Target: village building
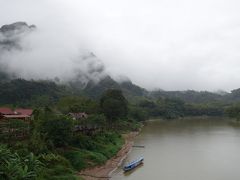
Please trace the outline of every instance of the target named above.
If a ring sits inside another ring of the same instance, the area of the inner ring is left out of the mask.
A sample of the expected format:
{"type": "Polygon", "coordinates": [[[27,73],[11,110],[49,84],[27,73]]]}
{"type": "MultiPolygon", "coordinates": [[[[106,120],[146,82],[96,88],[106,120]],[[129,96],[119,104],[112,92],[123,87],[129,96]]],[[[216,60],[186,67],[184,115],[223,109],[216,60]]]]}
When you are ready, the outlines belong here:
{"type": "Polygon", "coordinates": [[[14,110],[13,112],[10,108],[3,107],[1,108],[0,106],[0,115],[9,115],[14,114],[14,110]]]}
{"type": "Polygon", "coordinates": [[[0,108],[0,134],[11,134],[15,137],[18,138],[22,138],[26,136],[28,134],[29,130],[29,123],[33,118],[33,110],[31,109],[18,109],[12,110],[11,108],[1,107],[0,108]],[[27,126],[23,128],[19,131],[19,129],[8,125],[12,122],[14,123],[15,121],[13,120],[20,120],[28,124],[27,126]]]}
{"type": "Polygon", "coordinates": [[[13,111],[12,109],[4,107],[0,108],[0,119],[6,119],[4,120],[11,119],[20,119],[26,121],[28,121],[32,119],[34,117],[32,116],[33,110],[31,109],[16,109],[13,111]]]}
{"type": "Polygon", "coordinates": [[[86,112],[82,112],[72,113],[72,112],[67,115],[70,116],[75,122],[76,120],[76,123],[74,127],[74,131],[76,132],[80,132],[90,135],[98,131],[99,129],[100,131],[100,127],[98,127],[95,123],[89,122],[87,118],[88,118],[88,114],[84,113],[86,112]]]}
{"type": "Polygon", "coordinates": [[[33,110],[31,109],[15,109],[14,113],[15,112],[17,114],[25,115],[32,116],[33,112],[33,110]]]}
{"type": "Polygon", "coordinates": [[[71,113],[67,114],[71,117],[72,117],[73,120],[79,120],[84,119],[88,117],[88,116],[89,115],[84,112],[80,112],[76,113],[71,113]]]}

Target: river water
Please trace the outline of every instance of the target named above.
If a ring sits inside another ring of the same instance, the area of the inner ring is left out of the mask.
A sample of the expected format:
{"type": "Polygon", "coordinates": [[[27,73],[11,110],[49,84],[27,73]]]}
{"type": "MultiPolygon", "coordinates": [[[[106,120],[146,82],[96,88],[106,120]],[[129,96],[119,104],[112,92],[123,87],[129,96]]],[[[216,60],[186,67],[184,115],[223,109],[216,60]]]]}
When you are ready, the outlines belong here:
{"type": "Polygon", "coordinates": [[[165,122],[160,120],[149,121],[135,140],[135,145],[144,145],[146,148],[133,148],[124,163],[130,162],[140,156],[144,156],[144,163],[143,165],[128,173],[124,174],[121,167],[113,174],[112,180],[118,180],[122,179],[131,180],[240,180],[240,127],[221,119],[186,119],[184,120],[174,120],[169,122],[165,122]]]}

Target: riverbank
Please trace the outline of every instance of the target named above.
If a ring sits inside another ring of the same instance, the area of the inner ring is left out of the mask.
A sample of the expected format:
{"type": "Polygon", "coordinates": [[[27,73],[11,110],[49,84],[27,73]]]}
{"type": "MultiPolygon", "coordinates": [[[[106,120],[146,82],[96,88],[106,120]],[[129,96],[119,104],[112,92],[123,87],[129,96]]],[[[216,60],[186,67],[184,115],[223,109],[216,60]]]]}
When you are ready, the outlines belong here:
{"type": "Polygon", "coordinates": [[[114,171],[121,165],[123,160],[126,158],[127,154],[131,151],[134,139],[138,134],[140,132],[130,132],[132,133],[124,134],[123,137],[125,141],[125,142],[120,151],[112,158],[107,161],[104,165],[91,168],[88,168],[79,172],[79,175],[85,179],[86,180],[93,180],[100,179],[105,180],[110,179],[111,176],[114,171]]]}

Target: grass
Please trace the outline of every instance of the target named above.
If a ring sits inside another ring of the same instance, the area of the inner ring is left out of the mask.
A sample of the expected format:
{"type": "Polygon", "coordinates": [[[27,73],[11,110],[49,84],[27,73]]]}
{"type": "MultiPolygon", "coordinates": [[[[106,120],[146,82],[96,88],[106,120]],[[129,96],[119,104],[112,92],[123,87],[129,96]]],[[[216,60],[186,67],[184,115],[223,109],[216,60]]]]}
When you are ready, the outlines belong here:
{"type": "Polygon", "coordinates": [[[124,142],[124,141],[120,135],[116,133],[101,133],[90,137],[85,135],[83,135],[79,136],[79,142],[75,141],[73,142],[77,142],[75,145],[76,148],[73,148],[69,150],[66,150],[63,154],[64,157],[69,160],[74,169],[78,171],[83,169],[85,168],[92,167],[98,165],[104,164],[107,160],[115,155],[121,148],[124,142]],[[84,139],[85,147],[80,142],[84,139]]]}

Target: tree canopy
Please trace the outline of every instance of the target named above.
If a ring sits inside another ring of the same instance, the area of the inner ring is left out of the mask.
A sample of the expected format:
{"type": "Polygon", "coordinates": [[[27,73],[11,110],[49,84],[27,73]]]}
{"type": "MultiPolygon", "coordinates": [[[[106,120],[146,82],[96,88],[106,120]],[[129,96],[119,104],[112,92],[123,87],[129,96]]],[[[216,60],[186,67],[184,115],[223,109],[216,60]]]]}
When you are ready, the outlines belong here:
{"type": "Polygon", "coordinates": [[[103,95],[100,100],[100,106],[102,111],[109,121],[114,121],[120,118],[126,118],[128,113],[128,103],[127,101],[120,90],[112,89],[108,90],[103,94],[103,95]]]}

